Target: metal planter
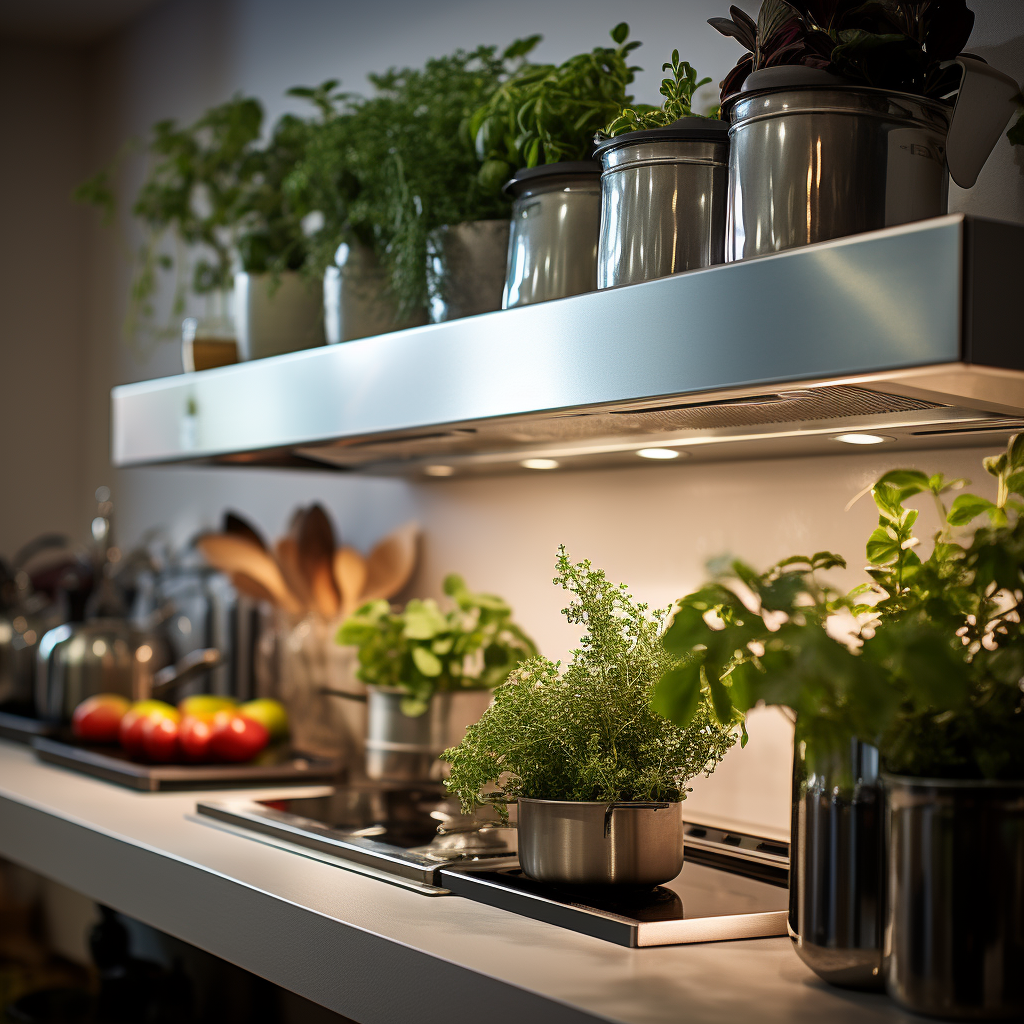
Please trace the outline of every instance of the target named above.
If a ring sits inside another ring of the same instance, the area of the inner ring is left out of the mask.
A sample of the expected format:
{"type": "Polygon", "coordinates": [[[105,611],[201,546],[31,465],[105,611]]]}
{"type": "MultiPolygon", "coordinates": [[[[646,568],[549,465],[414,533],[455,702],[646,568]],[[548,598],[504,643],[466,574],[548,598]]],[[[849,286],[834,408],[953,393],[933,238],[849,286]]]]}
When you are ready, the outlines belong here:
{"type": "Polygon", "coordinates": [[[442,322],[501,309],[509,244],[510,224],[508,220],[483,220],[442,227],[433,232],[428,241],[428,290],[431,322],[442,322]]]}
{"type": "Polygon", "coordinates": [[[505,186],[505,191],[514,197],[502,309],[510,308],[591,291],[596,288],[598,242],[601,212],[600,165],[590,160],[549,164],[519,171],[505,186]]]}
{"type": "Polygon", "coordinates": [[[400,707],[406,694],[400,689],[370,686],[367,690],[368,720],[366,747],[366,774],[370,779],[412,782],[436,781],[443,777],[443,766],[438,757],[444,750],[461,742],[468,727],[478,721],[490,703],[493,695],[490,690],[470,690],[434,694],[425,714],[415,717],[405,716],[400,707]]]}
{"type": "Polygon", "coordinates": [[[684,118],[665,128],[634,132],[605,141],[596,148],[602,163],[602,210],[597,265],[597,288],[604,288],[639,282],[720,263],[724,260],[729,141],[727,125],[722,121],[695,117],[684,118]]]}
{"type": "Polygon", "coordinates": [[[324,345],[322,313],[323,300],[321,283],[305,281],[297,272],[285,272],[278,275],[239,273],[235,275],[235,314],[239,357],[243,360],[250,360],[324,345]]]}
{"type": "Polygon", "coordinates": [[[883,903],[885,850],[883,794],[879,782],[879,757],[877,749],[852,739],[842,754],[809,763],[805,742],[797,742],[794,755],[793,804],[790,856],[790,904],[788,930],[798,956],[823,980],[841,987],[881,990],[883,903]]]}
{"type": "Polygon", "coordinates": [[[518,844],[520,864],[525,874],[536,880],[558,884],[654,886],[671,880],[679,874],[683,865],[683,829],[682,804],[678,802],[610,802],[557,801],[520,798],[518,802],[518,844]]]}
{"type": "Polygon", "coordinates": [[[1024,1010],[1024,783],[929,779],[885,776],[889,841],[884,971],[887,992],[899,1005],[914,1012],[958,1020],[1021,1019],[1024,1010]]]}

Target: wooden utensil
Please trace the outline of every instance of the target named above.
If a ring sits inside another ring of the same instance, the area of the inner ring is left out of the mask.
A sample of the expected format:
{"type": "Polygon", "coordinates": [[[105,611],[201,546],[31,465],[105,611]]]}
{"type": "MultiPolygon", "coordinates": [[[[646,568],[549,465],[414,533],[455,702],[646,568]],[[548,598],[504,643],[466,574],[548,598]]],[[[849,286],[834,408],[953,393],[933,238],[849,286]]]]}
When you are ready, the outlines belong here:
{"type": "Polygon", "coordinates": [[[338,616],[341,603],[339,591],[335,581],[333,564],[335,549],[334,531],[326,512],[321,505],[313,503],[299,522],[297,544],[299,566],[307,583],[313,608],[329,622],[338,616]]]}
{"type": "Polygon", "coordinates": [[[302,571],[299,561],[298,544],[292,536],[288,535],[278,539],[274,547],[274,555],[281,574],[287,585],[301,606],[302,612],[308,611],[311,603],[308,583],[302,571]]]}
{"type": "Polygon", "coordinates": [[[227,573],[241,573],[253,580],[271,595],[273,601],[291,614],[301,614],[303,607],[286,582],[276,562],[269,555],[250,540],[230,534],[208,534],[199,538],[196,545],[210,564],[227,573]]]}
{"type": "Polygon", "coordinates": [[[273,594],[262,585],[244,573],[235,572],[230,574],[232,584],[237,592],[257,601],[276,604],[273,594]]]}
{"type": "Polygon", "coordinates": [[[224,533],[247,539],[264,551],[268,550],[266,542],[256,529],[246,519],[228,510],[224,515],[223,528],[224,533]]]}
{"type": "Polygon", "coordinates": [[[419,526],[411,521],[398,528],[379,542],[373,549],[367,559],[367,578],[361,601],[366,601],[381,598],[389,599],[400,591],[408,582],[415,567],[419,526]]]}
{"type": "Polygon", "coordinates": [[[341,547],[335,552],[333,561],[334,575],[341,598],[341,613],[344,618],[351,615],[362,602],[367,578],[367,564],[361,553],[350,547],[341,547]]]}

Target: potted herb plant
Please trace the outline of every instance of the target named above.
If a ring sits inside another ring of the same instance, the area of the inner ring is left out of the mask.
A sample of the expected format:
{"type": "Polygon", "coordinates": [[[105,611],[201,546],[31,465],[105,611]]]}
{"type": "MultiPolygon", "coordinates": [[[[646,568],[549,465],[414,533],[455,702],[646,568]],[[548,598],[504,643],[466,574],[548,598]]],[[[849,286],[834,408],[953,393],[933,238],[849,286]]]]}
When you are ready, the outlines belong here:
{"type": "Polygon", "coordinates": [[[636,282],[723,262],[728,159],[728,125],[716,117],[696,116],[691,107],[695,91],[711,81],[707,78],[698,81],[697,72],[675,52],[662,69],[672,74],[662,82],[663,107],[651,110],[623,109],[599,135],[595,153],[603,167],[601,217],[597,267],[598,289],[636,282]]]}
{"type": "MultiPolygon", "coordinates": [[[[817,850],[824,864],[847,860],[847,877],[861,880],[859,891],[832,875],[831,907],[861,908],[856,897],[867,895],[871,908],[860,947],[866,955],[875,939],[876,965],[892,998],[910,1010],[956,1019],[1018,1017],[1024,1010],[1024,984],[1016,967],[1024,951],[1024,894],[1019,867],[1024,860],[1024,697],[1020,685],[1024,655],[1019,611],[1024,598],[1024,523],[1016,497],[1024,490],[1024,436],[1015,436],[1004,454],[984,460],[997,482],[996,501],[962,493],[947,507],[946,496],[966,483],[907,469],[885,474],[872,489],[880,520],[867,545],[870,580],[845,597],[832,597],[812,579],[814,572],[840,563],[834,556],[784,563],[762,577],[736,563],[730,574],[747,588],[747,601],[719,582],[683,599],[665,641],[673,649],[696,649],[700,675],[662,677],[655,704],[675,720],[685,723],[692,694],[708,687],[720,716],[765,700],[797,711],[797,779],[794,821],[794,898],[813,896],[799,872],[808,869],[807,852],[817,850]],[[851,751],[878,750],[889,825],[885,872],[879,872],[878,823],[858,837],[850,825],[858,788],[874,788],[875,765],[857,777],[851,751]],[[904,503],[918,493],[934,498],[945,524],[924,560],[914,530],[918,512],[904,503]],[[852,645],[832,638],[825,627],[828,613],[844,608],[860,618],[852,645]],[[988,517],[969,540],[959,540],[953,528],[974,525],[979,517],[988,517]],[[814,803],[832,803],[833,818],[809,813],[814,803]],[[876,917],[884,893],[884,947],[876,917]],[[850,845],[835,849],[837,821],[850,845]],[[873,897],[868,890],[874,876],[885,877],[873,897]]],[[[819,952],[844,952],[840,942],[819,952]]]]}
{"type": "Polygon", "coordinates": [[[763,0],[756,21],[734,5],[730,17],[709,20],[719,32],[737,39],[748,51],[722,83],[723,114],[732,122],[726,260],[739,259],[946,213],[947,167],[957,185],[970,188],[1013,111],[1016,82],[962,53],[975,19],[963,0],[936,3],[926,0],[846,0],[824,3],[813,0],[763,0]],[[958,91],[956,120],[961,127],[953,127],[953,100],[958,91]]]}
{"type": "Polygon", "coordinates": [[[629,55],[640,43],[627,41],[630,28],[622,22],[611,31],[614,47],[603,46],[573,57],[561,65],[528,65],[501,85],[473,115],[468,125],[481,163],[478,181],[493,195],[503,189],[512,199],[512,233],[508,253],[508,271],[502,303],[504,309],[593,290],[596,284],[596,257],[600,218],[600,166],[592,158],[594,133],[634,103],[627,91],[637,69],[629,64],[629,55]]]}
{"type": "Polygon", "coordinates": [[[466,814],[478,805],[493,805],[507,822],[507,804],[518,802],[519,856],[524,873],[541,880],[570,884],[657,884],[674,878],[682,866],[682,804],[690,778],[711,772],[737,738],[738,718],[721,724],[715,720],[708,701],[698,695],[688,726],[682,729],[651,711],[651,692],[660,675],[681,660],[666,651],[660,640],[665,612],[650,612],[586,561],[574,565],[560,547],[554,582],[574,596],[563,613],[569,623],[584,625],[587,631],[566,670],[539,656],[518,667],[495,692],[494,701],[460,745],[443,753],[452,768],[446,786],[458,796],[466,814]]]}
{"type": "Polygon", "coordinates": [[[493,688],[503,682],[518,664],[536,655],[534,642],[512,621],[512,610],[499,596],[469,591],[460,575],[448,575],[442,587],[454,606],[444,612],[433,599],[413,599],[399,613],[383,600],[368,602],[342,623],[336,635],[337,643],[358,647],[358,678],[368,685],[367,775],[371,778],[422,781],[440,774],[439,756],[445,748],[462,737],[466,726],[477,719],[490,701],[493,688]]]}
{"type": "MultiPolygon", "coordinates": [[[[243,357],[319,343],[319,295],[303,287],[294,274],[307,257],[301,223],[305,211],[292,205],[280,186],[300,153],[308,123],[289,114],[278,122],[265,146],[259,143],[264,113],[257,99],[238,97],[211,109],[191,125],[181,126],[173,120],[157,122],[145,147],[152,165],[131,209],[146,231],[132,287],[126,329],[132,338],[154,319],[153,301],[162,272],[173,271],[175,281],[171,317],[185,312],[187,289],[207,300],[206,316],[189,321],[186,331],[192,346],[186,364],[197,351],[218,362],[235,361],[224,351],[230,340],[228,295],[234,286],[242,301],[235,324],[243,357]],[[201,349],[211,320],[219,351],[201,349]],[[168,233],[175,239],[175,256],[166,255],[162,247],[168,233]],[[275,317],[283,323],[276,329],[266,321],[275,317]],[[241,287],[234,279],[236,269],[244,275],[241,287]],[[190,284],[183,268],[191,262],[190,284]]],[[[115,166],[101,171],[77,190],[78,199],[100,206],[112,220],[116,202],[111,180],[115,166]]],[[[157,338],[177,334],[176,327],[157,331],[157,338]]]]}

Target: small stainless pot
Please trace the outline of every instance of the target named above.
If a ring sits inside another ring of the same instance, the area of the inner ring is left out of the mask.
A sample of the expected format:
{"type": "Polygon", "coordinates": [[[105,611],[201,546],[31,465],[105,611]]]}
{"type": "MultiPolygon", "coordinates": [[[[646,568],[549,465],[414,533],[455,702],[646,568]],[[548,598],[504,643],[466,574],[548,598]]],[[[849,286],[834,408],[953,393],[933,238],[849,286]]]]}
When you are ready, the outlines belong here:
{"type": "Polygon", "coordinates": [[[401,709],[401,704],[406,695],[401,689],[371,686],[367,688],[368,718],[366,749],[366,773],[370,779],[412,782],[440,780],[444,768],[438,757],[444,750],[461,742],[468,727],[478,721],[492,700],[492,692],[488,690],[469,690],[434,694],[425,713],[416,717],[406,716],[401,709]]]}
{"type": "Polygon", "coordinates": [[[428,238],[428,287],[431,322],[442,322],[501,309],[503,289],[509,244],[510,222],[504,219],[466,222],[436,229],[428,238]]]}
{"type": "Polygon", "coordinates": [[[575,885],[618,885],[653,886],[672,880],[681,872],[684,858],[682,804],[678,802],[593,802],[557,801],[520,798],[518,802],[518,836],[520,864],[525,874],[539,881],[575,885]]]}
{"type": "Polygon", "coordinates": [[[239,359],[250,360],[324,345],[322,283],[305,281],[298,272],[284,272],[278,275],[239,273],[235,275],[235,316],[239,359]]]}
{"type": "Polygon", "coordinates": [[[898,1005],[913,1012],[951,1019],[1022,1019],[1024,1011],[1024,781],[953,780],[882,776],[887,798],[888,868],[884,957],[885,989],[898,1005]]]}
{"type": "Polygon", "coordinates": [[[654,279],[675,273],[722,263],[724,259],[729,140],[727,123],[718,120],[693,117],[685,118],[663,128],[633,132],[604,141],[595,150],[603,165],[601,222],[597,266],[597,285],[599,289],[654,279]]]}
{"type": "Polygon", "coordinates": [[[503,189],[514,198],[502,308],[510,308],[587,292],[596,289],[598,243],[601,209],[600,165],[592,160],[549,164],[519,170],[503,189]]]}

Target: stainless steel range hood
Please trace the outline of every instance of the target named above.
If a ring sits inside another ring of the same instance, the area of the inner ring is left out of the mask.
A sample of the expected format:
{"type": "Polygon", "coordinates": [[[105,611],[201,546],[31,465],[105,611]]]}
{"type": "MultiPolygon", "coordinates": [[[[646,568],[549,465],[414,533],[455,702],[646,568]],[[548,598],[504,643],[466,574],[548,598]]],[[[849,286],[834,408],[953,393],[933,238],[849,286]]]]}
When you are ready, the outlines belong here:
{"type": "Polygon", "coordinates": [[[114,388],[112,399],[114,463],[122,467],[186,461],[242,465],[326,467],[370,473],[434,476],[517,470],[525,460],[549,460],[565,467],[638,464],[638,448],[663,447],[697,460],[853,450],[836,436],[866,432],[904,449],[999,444],[1024,422],[1024,332],[1015,313],[1024,284],[1024,226],[950,216],[669,278],[233,366],[114,388]]]}

